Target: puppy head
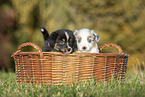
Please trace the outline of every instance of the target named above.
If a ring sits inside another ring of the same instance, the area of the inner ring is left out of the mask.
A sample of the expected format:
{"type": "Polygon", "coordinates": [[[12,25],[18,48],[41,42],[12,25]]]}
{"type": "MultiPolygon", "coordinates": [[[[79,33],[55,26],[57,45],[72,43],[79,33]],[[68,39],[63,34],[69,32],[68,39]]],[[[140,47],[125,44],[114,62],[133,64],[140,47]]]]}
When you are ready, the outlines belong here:
{"type": "Polygon", "coordinates": [[[61,30],[57,30],[53,32],[52,33],[50,36],[51,40],[55,41],[54,42],[54,50],[60,52],[67,54],[72,53],[75,51],[76,51],[76,46],[77,48],[75,37],[73,34],[73,32],[67,29],[59,29],[61,30]]]}
{"type": "Polygon", "coordinates": [[[74,33],[76,37],[77,43],[78,51],[82,52],[86,53],[84,52],[88,52],[94,47],[96,47],[96,42],[100,41],[99,40],[99,36],[93,31],[95,30],[83,29],[79,29],[81,30],[76,30],[74,33]]]}

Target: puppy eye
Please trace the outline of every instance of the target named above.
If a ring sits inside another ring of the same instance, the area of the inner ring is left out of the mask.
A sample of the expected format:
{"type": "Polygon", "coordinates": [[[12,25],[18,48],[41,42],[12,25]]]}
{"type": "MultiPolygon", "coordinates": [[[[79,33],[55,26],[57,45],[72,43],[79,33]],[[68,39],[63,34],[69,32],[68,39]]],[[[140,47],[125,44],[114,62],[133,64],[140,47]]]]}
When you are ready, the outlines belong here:
{"type": "Polygon", "coordinates": [[[63,41],[61,41],[60,44],[63,45],[66,43],[63,41]]]}
{"type": "Polygon", "coordinates": [[[91,43],[91,39],[88,39],[88,42],[91,43]]]}
{"type": "Polygon", "coordinates": [[[82,42],[80,41],[82,40],[78,39],[78,43],[82,42]]]}

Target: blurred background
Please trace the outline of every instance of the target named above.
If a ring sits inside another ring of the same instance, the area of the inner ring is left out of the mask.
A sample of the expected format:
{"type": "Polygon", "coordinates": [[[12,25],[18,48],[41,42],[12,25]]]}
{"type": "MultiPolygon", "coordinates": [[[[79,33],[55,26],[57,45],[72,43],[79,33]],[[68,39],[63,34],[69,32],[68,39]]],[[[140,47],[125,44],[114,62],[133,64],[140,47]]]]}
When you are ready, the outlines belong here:
{"type": "MultiPolygon", "coordinates": [[[[14,59],[11,57],[12,53],[16,51],[18,46],[26,42],[32,42],[36,44],[42,48],[43,42],[43,38],[40,31],[40,27],[45,27],[50,33],[55,30],[62,28],[66,28],[74,31],[77,29],[86,28],[93,29],[100,36],[100,40],[97,44],[100,46],[106,43],[114,43],[120,45],[123,50],[123,52],[130,55],[127,68],[127,72],[132,72],[138,69],[145,70],[145,40],[145,4],[144,0],[0,0],[0,70],[14,71],[14,59]]],[[[108,52],[113,51],[109,50],[108,52]]],[[[33,47],[32,50],[33,52],[33,47]]]]}

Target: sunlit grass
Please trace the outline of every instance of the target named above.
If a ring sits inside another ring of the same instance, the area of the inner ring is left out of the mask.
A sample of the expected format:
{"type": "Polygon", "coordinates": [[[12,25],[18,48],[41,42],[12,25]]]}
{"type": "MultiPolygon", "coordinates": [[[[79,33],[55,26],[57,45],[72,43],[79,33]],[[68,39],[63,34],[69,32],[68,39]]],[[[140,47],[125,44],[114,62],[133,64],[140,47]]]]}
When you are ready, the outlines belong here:
{"type": "Polygon", "coordinates": [[[20,84],[16,82],[16,78],[15,73],[10,73],[0,72],[0,97],[13,97],[11,96],[18,97],[47,97],[51,96],[56,97],[95,97],[145,97],[145,77],[144,72],[141,71],[137,73],[128,73],[127,72],[125,81],[115,81],[112,79],[111,81],[107,82],[96,82],[93,80],[87,83],[83,82],[78,84],[74,83],[70,85],[66,85],[66,84],[56,86],[54,85],[39,85],[28,83],[22,83],[20,84]]]}

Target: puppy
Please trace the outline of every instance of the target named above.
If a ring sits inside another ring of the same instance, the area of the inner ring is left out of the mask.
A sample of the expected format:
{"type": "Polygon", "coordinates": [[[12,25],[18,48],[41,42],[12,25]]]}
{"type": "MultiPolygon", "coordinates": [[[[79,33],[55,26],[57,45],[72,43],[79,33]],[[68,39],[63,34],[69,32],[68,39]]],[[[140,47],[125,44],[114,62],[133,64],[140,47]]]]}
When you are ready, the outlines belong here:
{"type": "Polygon", "coordinates": [[[65,54],[69,54],[75,52],[77,48],[77,44],[73,31],[66,29],[60,29],[58,30],[57,30],[51,33],[50,38],[54,43],[53,47],[53,51],[61,52],[65,54]]]}
{"type": "Polygon", "coordinates": [[[84,28],[84,29],[77,30],[76,29],[74,33],[76,37],[77,43],[77,48],[78,48],[77,52],[88,53],[99,53],[99,51],[97,43],[98,42],[100,38],[94,31],[95,30],[92,30],[84,28]]]}
{"type": "Polygon", "coordinates": [[[41,31],[43,35],[44,40],[44,44],[42,48],[42,51],[46,52],[47,51],[61,52],[65,54],[69,54],[75,52],[77,48],[77,43],[75,37],[73,33],[73,31],[66,29],[60,29],[53,32],[52,32],[50,36],[49,35],[46,29],[44,28],[42,28],[41,31]]]}

